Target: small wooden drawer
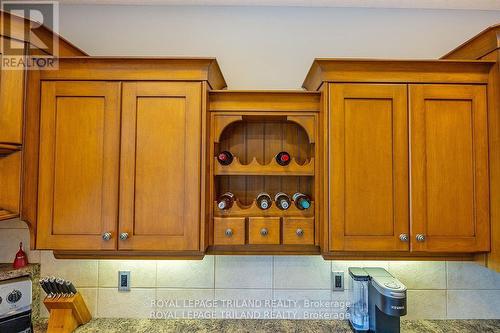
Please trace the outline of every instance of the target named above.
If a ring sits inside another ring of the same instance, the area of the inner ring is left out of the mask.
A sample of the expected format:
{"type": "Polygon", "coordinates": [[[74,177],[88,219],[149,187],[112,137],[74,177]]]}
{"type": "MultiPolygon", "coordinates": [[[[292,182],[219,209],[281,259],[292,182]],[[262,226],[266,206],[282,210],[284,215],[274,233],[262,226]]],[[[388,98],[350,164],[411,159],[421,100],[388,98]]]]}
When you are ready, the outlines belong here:
{"type": "Polygon", "coordinates": [[[245,245],[245,217],[237,218],[220,218],[214,217],[214,245],[245,245]]]}
{"type": "Polygon", "coordinates": [[[314,218],[302,217],[293,218],[285,217],[283,220],[283,244],[314,244],[314,218]]]}
{"type": "Polygon", "coordinates": [[[249,217],[249,244],[280,244],[280,217],[249,217]]]}

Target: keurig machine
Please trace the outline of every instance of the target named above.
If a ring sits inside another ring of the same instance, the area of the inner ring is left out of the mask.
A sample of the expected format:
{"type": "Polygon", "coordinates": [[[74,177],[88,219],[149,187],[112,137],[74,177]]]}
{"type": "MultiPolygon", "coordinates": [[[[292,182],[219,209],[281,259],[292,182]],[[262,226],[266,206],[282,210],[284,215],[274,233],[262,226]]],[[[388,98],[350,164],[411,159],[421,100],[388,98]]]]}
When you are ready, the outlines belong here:
{"type": "Polygon", "coordinates": [[[369,326],[369,332],[386,333],[400,333],[400,317],[406,315],[406,293],[407,287],[383,268],[363,268],[351,267],[349,271],[353,287],[351,301],[351,305],[349,309],[350,316],[349,320],[351,325],[356,332],[360,332],[367,331],[369,326]],[[368,294],[367,299],[360,295],[365,295],[368,294]],[[368,325],[366,325],[366,315],[368,318],[368,325]]]}

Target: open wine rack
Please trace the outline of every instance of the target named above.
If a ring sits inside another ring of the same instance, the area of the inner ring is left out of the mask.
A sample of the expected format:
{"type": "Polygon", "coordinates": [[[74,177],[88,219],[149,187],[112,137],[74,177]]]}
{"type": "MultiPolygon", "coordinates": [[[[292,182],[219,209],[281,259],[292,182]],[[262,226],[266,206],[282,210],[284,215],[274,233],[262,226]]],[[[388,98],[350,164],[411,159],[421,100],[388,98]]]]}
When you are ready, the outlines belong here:
{"type": "Polygon", "coordinates": [[[293,253],[319,253],[319,209],[315,200],[318,196],[319,166],[315,159],[318,153],[320,94],[316,93],[297,91],[213,91],[209,93],[210,125],[209,152],[208,160],[210,167],[209,187],[211,199],[207,208],[210,249],[212,253],[240,253],[245,254],[273,252],[286,254],[293,253]],[[292,202],[289,208],[285,210],[278,208],[274,200],[269,208],[264,210],[257,207],[256,196],[263,192],[268,193],[273,199],[276,192],[283,192],[291,196],[298,191],[311,197],[311,204],[308,209],[300,210],[292,202]],[[226,191],[234,194],[235,200],[232,206],[226,210],[218,209],[217,199],[226,191]],[[281,151],[287,151],[291,155],[290,163],[284,166],[278,164],[274,156],[281,151]],[[222,151],[229,151],[234,157],[230,164],[224,165],[218,162],[217,155],[222,151]]]}

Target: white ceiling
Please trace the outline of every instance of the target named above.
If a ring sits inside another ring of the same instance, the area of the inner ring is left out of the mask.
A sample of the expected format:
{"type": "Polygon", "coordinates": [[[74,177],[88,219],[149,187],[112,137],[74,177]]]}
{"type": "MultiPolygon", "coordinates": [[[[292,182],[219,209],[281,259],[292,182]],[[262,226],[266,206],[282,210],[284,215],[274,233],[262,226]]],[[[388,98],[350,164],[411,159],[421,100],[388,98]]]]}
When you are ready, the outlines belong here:
{"type": "Polygon", "coordinates": [[[291,6],[314,7],[354,7],[377,8],[403,8],[426,9],[457,9],[480,10],[500,10],[500,0],[141,0],[58,0],[62,4],[105,4],[128,5],[162,5],[215,6],[291,6]]]}

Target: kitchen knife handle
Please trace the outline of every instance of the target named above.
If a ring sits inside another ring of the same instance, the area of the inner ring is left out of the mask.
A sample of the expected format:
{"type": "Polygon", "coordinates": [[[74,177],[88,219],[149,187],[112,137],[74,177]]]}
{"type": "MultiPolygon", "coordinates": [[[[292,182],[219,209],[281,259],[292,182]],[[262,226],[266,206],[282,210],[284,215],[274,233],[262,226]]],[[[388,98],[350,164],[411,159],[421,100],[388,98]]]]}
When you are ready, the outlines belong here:
{"type": "Polygon", "coordinates": [[[50,299],[52,293],[51,292],[49,288],[47,286],[44,279],[40,279],[39,282],[41,287],[50,299]]]}
{"type": "Polygon", "coordinates": [[[70,281],[65,281],[66,288],[67,286],[68,288],[72,294],[76,294],[77,292],[77,291],[72,282],[70,281]]]}

